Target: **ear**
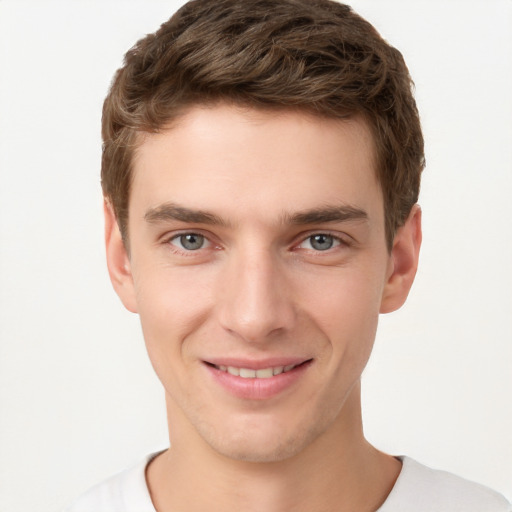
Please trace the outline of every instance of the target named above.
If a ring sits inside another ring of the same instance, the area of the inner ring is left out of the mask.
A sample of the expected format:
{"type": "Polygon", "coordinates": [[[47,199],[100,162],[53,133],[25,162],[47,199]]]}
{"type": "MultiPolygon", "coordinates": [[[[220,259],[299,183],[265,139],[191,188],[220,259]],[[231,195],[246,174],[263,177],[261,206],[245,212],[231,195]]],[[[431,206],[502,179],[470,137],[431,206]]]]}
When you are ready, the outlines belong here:
{"type": "Polygon", "coordinates": [[[421,224],[421,208],[416,203],[413,207],[404,225],[399,228],[396,233],[393,241],[393,245],[390,256],[387,279],[383,292],[381,304],[380,313],[386,313],[394,311],[400,308],[404,303],[410,290],[416,274],[422,237],[421,224]]]}
{"type": "Polygon", "coordinates": [[[137,313],[136,298],[130,261],[127,251],[120,232],[115,214],[111,205],[106,199],[104,203],[105,235],[106,253],[108,270],[113,287],[126,308],[133,313],[137,313]]]}

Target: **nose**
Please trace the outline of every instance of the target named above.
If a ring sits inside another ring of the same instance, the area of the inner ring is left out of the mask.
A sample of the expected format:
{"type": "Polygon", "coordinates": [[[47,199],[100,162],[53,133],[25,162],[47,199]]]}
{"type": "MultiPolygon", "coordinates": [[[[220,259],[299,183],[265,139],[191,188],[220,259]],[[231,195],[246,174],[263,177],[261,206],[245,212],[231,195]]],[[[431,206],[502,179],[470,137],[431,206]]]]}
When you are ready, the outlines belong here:
{"type": "Polygon", "coordinates": [[[221,302],[217,304],[220,323],[224,329],[247,342],[263,342],[268,341],[291,329],[295,321],[295,312],[291,290],[286,270],[279,258],[270,251],[259,250],[241,252],[229,258],[219,284],[220,290],[219,297],[221,302]]]}

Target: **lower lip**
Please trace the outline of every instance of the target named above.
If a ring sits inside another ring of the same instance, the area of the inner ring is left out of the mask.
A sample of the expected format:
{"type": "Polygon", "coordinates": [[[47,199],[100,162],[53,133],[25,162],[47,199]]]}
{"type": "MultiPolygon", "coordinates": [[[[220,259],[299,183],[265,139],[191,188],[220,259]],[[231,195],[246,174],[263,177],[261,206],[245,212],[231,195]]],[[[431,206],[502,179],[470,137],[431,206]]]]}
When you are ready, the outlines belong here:
{"type": "Polygon", "coordinates": [[[231,394],[238,398],[249,400],[265,400],[276,396],[292,386],[302,377],[311,363],[311,360],[296,367],[291,370],[269,378],[245,378],[230,374],[205,363],[205,366],[217,383],[218,383],[231,394]]]}

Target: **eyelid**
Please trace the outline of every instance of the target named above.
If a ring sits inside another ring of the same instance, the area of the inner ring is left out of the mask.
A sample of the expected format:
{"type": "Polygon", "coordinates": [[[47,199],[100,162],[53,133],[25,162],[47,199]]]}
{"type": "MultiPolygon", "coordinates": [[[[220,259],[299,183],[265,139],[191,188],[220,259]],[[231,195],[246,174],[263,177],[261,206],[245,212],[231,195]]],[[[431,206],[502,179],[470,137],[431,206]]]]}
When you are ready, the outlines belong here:
{"type": "MultiPolygon", "coordinates": [[[[206,232],[201,229],[183,229],[164,234],[160,239],[162,244],[171,246],[175,252],[187,255],[192,255],[203,252],[206,249],[221,249],[221,244],[215,240],[216,237],[210,232],[206,232]],[[205,238],[206,246],[196,250],[192,250],[182,249],[178,246],[170,243],[174,240],[182,236],[192,234],[199,235],[205,238]]],[[[338,243],[333,247],[324,251],[312,249],[304,249],[309,251],[321,254],[323,252],[328,253],[340,247],[350,247],[355,241],[352,236],[346,233],[341,233],[337,231],[317,229],[301,233],[294,237],[296,241],[292,243],[292,250],[301,249],[300,245],[307,241],[311,237],[317,235],[325,235],[331,237],[338,243]]]]}
{"type": "Polygon", "coordinates": [[[299,245],[300,248],[303,248],[317,252],[327,252],[332,250],[341,245],[342,245],[342,241],[338,238],[331,235],[326,234],[322,233],[321,235],[331,238],[333,241],[333,245],[323,250],[317,249],[315,249],[312,245],[311,239],[318,235],[312,235],[304,239],[299,245]],[[311,246],[309,247],[302,247],[302,245],[306,243],[307,243],[311,246]]]}
{"type": "Polygon", "coordinates": [[[342,247],[347,247],[351,246],[353,241],[354,241],[350,235],[343,233],[335,232],[328,230],[313,230],[306,233],[301,233],[299,240],[295,245],[294,243],[294,248],[300,249],[302,244],[312,237],[318,235],[323,235],[331,237],[338,243],[331,248],[327,249],[323,251],[316,250],[312,248],[305,249],[319,254],[323,252],[328,253],[337,248],[342,247]]]}
{"type": "Polygon", "coordinates": [[[161,237],[161,243],[169,246],[176,254],[192,256],[201,253],[205,250],[215,248],[219,248],[219,244],[215,242],[214,237],[211,233],[205,232],[201,229],[183,229],[167,233],[161,237]],[[204,238],[205,245],[199,249],[193,250],[182,248],[179,245],[171,243],[175,240],[186,235],[198,235],[204,238]]]}
{"type": "MultiPolygon", "coordinates": [[[[187,249],[183,247],[178,247],[181,249],[179,250],[184,250],[184,252],[195,252],[209,247],[213,244],[212,243],[208,238],[203,235],[199,233],[189,232],[191,233],[185,233],[176,235],[170,238],[168,242],[169,243],[174,245],[173,242],[177,240],[180,240],[182,237],[190,235],[194,235],[202,238],[203,244],[203,246],[197,249],[187,249]]],[[[180,244],[181,246],[181,241],[180,244]]]]}

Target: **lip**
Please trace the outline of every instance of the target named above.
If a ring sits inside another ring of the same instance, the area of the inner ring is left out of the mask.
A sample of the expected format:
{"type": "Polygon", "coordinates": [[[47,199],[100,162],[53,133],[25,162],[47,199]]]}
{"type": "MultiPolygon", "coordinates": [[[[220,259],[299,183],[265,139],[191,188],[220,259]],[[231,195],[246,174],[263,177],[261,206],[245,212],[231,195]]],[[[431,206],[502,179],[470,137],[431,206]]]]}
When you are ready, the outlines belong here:
{"type": "Polygon", "coordinates": [[[215,383],[219,385],[230,394],[238,398],[249,400],[266,400],[278,395],[291,387],[301,379],[312,363],[313,359],[293,358],[274,358],[257,361],[231,358],[210,359],[204,362],[204,366],[209,373],[215,383]],[[288,365],[298,365],[292,369],[269,378],[245,378],[230,374],[215,367],[217,366],[230,366],[255,370],[288,365]]]}
{"type": "Polygon", "coordinates": [[[238,358],[234,358],[210,358],[204,361],[207,364],[219,366],[231,366],[239,368],[246,368],[256,370],[272,367],[294,365],[299,365],[310,360],[312,358],[302,357],[276,357],[259,360],[253,360],[238,358]]]}

